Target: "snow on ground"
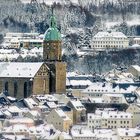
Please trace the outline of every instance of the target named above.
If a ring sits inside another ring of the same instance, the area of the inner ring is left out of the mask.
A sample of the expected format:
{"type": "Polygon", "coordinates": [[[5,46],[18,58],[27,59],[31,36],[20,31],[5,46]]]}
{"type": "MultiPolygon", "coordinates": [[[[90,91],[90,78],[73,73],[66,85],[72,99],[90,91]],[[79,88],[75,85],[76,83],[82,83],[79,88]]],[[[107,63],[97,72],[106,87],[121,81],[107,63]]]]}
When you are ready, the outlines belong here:
{"type": "Polygon", "coordinates": [[[41,56],[43,55],[43,48],[42,47],[40,48],[34,48],[30,50],[22,48],[20,51],[20,53],[17,53],[16,50],[12,49],[0,49],[0,60],[4,61],[5,60],[11,60],[9,61],[14,60],[17,59],[20,55],[23,59],[24,58],[28,56],[33,57],[37,57],[38,55],[41,56]]]}

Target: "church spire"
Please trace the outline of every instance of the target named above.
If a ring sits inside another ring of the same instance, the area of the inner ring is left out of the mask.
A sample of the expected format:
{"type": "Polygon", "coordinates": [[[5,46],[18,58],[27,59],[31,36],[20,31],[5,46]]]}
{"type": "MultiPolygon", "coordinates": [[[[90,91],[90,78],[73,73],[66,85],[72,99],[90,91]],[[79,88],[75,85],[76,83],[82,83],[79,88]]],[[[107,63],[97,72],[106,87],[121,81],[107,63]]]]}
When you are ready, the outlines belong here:
{"type": "Polygon", "coordinates": [[[56,20],[54,16],[54,12],[53,7],[51,8],[52,12],[51,21],[51,25],[49,25],[53,28],[56,28],[56,20]]]}

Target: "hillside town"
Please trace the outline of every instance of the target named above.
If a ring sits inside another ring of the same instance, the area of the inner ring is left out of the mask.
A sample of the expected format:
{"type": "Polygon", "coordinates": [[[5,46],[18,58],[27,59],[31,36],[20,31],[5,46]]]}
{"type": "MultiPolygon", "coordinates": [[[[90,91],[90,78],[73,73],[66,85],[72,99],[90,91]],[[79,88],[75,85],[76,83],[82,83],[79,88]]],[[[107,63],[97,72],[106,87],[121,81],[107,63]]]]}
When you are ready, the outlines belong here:
{"type": "MultiPolygon", "coordinates": [[[[18,61],[16,60],[23,61],[28,61],[29,58],[36,61],[42,61],[43,57],[43,39],[44,35],[43,34],[35,33],[18,33],[10,32],[5,34],[2,44],[0,44],[0,61],[18,61]]],[[[66,54],[67,55],[66,49],[70,50],[69,53],[77,53],[78,57],[85,56],[91,53],[91,52],[97,54],[95,53],[106,51],[116,51],[134,49],[139,49],[140,47],[140,36],[127,36],[122,33],[123,32],[105,31],[101,31],[94,35],[91,41],[89,46],[85,45],[79,45],[74,49],[69,46],[67,47],[69,48],[62,48],[62,54],[66,54]]]]}
{"type": "MultiPolygon", "coordinates": [[[[112,70],[99,74],[98,73],[90,74],[81,73],[74,71],[67,71],[67,64],[62,58],[63,54],[62,41],[63,37],[57,28],[57,25],[55,17],[52,12],[50,20],[50,25],[46,32],[43,35],[38,33],[6,33],[2,43],[0,46],[0,98],[0,140],[140,140],[140,65],[130,65],[129,67],[115,66],[112,70]],[[22,60],[26,58],[26,62],[22,60]]],[[[89,46],[84,46],[77,49],[78,54],[84,56],[89,52],[112,51],[116,51],[126,49],[140,48],[140,36],[127,36],[121,32],[109,31],[101,31],[94,35],[89,46]]]]}
{"type": "MultiPolygon", "coordinates": [[[[98,140],[140,140],[140,91],[139,87],[140,83],[139,79],[140,73],[140,66],[134,65],[126,70],[122,69],[116,69],[109,72],[101,76],[83,75],[79,75],[76,73],[67,73],[66,89],[66,93],[64,92],[61,94],[45,94],[40,92],[40,94],[32,94],[26,98],[23,98],[18,95],[11,96],[9,92],[5,89],[0,95],[0,133],[1,131],[0,139],[5,139],[13,140],[17,139],[22,140],[26,139],[31,140],[57,140],[55,139],[66,140],[64,139],[73,140],[89,139],[98,140]]],[[[6,84],[4,88],[7,88],[6,84]]]]}

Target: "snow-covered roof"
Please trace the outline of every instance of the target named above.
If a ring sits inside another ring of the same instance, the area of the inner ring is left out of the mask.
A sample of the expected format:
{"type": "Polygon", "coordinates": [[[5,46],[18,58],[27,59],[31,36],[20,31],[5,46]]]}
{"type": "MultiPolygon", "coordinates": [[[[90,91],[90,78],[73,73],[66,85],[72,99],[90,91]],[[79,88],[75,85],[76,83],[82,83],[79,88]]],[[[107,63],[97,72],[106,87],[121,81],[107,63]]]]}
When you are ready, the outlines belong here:
{"type": "Polygon", "coordinates": [[[95,119],[96,118],[97,120],[97,116],[100,120],[101,118],[104,119],[132,119],[133,117],[133,115],[131,113],[119,111],[110,111],[102,110],[104,111],[100,110],[96,110],[95,113],[88,113],[88,119],[95,119]]]}
{"type": "Polygon", "coordinates": [[[125,96],[122,94],[104,94],[104,96],[112,97],[116,97],[123,98],[125,96]]]}
{"type": "Polygon", "coordinates": [[[139,48],[140,46],[139,44],[135,44],[131,46],[128,47],[131,48],[139,48]]]}
{"type": "Polygon", "coordinates": [[[68,116],[62,111],[64,110],[59,109],[55,109],[55,111],[62,119],[66,120],[70,120],[68,116]]]}
{"type": "Polygon", "coordinates": [[[112,140],[110,139],[114,140],[118,140],[116,133],[116,132],[111,129],[94,129],[94,132],[89,129],[85,126],[81,125],[74,125],[71,130],[71,134],[74,139],[78,138],[79,139],[85,139],[83,138],[88,139],[93,139],[106,140],[104,139],[108,140],[112,140]]]}
{"type": "Polygon", "coordinates": [[[91,103],[103,103],[105,101],[103,99],[98,97],[99,98],[94,98],[90,97],[89,99],[91,103]]]}
{"type": "Polygon", "coordinates": [[[55,102],[47,102],[47,106],[52,109],[53,108],[57,108],[57,104],[56,106],[55,102]]]}
{"type": "Polygon", "coordinates": [[[81,110],[85,109],[85,108],[79,100],[72,100],[70,101],[76,110],[81,110]]]}
{"type": "Polygon", "coordinates": [[[95,135],[92,131],[85,127],[81,127],[80,125],[80,128],[79,128],[75,126],[74,127],[76,128],[72,128],[71,133],[73,138],[76,138],[74,137],[79,138],[84,138],[82,139],[87,138],[94,138],[95,136],[95,135]]]}
{"type": "Polygon", "coordinates": [[[83,89],[82,93],[87,93],[85,94],[90,93],[94,93],[92,94],[97,93],[130,93],[136,90],[137,87],[135,86],[130,86],[126,89],[120,88],[119,86],[113,87],[114,86],[110,83],[106,83],[98,82],[99,83],[94,83],[84,90],[83,89]]]}
{"type": "Polygon", "coordinates": [[[136,38],[133,39],[135,40],[140,40],[140,37],[136,37],[136,38]]]}
{"type": "MultiPolygon", "coordinates": [[[[43,40],[41,39],[34,39],[30,38],[32,39],[20,39],[20,42],[29,42],[34,43],[32,42],[37,43],[43,43],[43,40]]],[[[14,40],[17,41],[19,42],[19,40],[14,40]]]]}
{"type": "Polygon", "coordinates": [[[122,137],[134,137],[132,138],[136,137],[140,137],[140,128],[126,128],[128,129],[124,128],[118,128],[117,131],[119,136],[122,137]]]}
{"type": "Polygon", "coordinates": [[[39,117],[40,116],[39,112],[35,110],[33,110],[29,111],[30,114],[35,117],[39,117]]]}
{"type": "Polygon", "coordinates": [[[133,76],[131,73],[119,71],[115,69],[112,70],[108,72],[109,73],[104,74],[104,77],[106,81],[114,81],[116,83],[134,83],[133,76]]]}
{"type": "Polygon", "coordinates": [[[25,135],[24,134],[14,135],[14,133],[12,134],[5,134],[1,135],[5,138],[3,139],[2,137],[3,140],[6,139],[15,140],[15,139],[19,140],[23,139],[27,139],[25,135]]]}
{"type": "Polygon", "coordinates": [[[25,101],[24,102],[30,109],[35,107],[38,106],[38,103],[36,102],[31,98],[27,98],[23,100],[25,101]]]}
{"type": "Polygon", "coordinates": [[[14,62],[0,62],[0,77],[10,77],[25,78],[33,78],[43,63],[42,62],[36,63],[30,63],[14,62]]]}
{"type": "Polygon", "coordinates": [[[103,38],[106,37],[104,38],[109,37],[113,38],[111,37],[116,38],[128,38],[121,32],[99,32],[93,37],[96,38],[103,38]]]}
{"type": "Polygon", "coordinates": [[[13,115],[7,110],[3,110],[2,113],[7,116],[10,117],[13,115]]]}
{"type": "Polygon", "coordinates": [[[20,112],[18,113],[22,112],[22,110],[16,106],[9,106],[7,110],[11,113],[20,112]]]}
{"type": "Polygon", "coordinates": [[[70,80],[70,85],[75,86],[88,86],[92,84],[93,83],[89,80],[70,80]]]}
{"type": "Polygon", "coordinates": [[[21,124],[26,123],[24,124],[29,123],[34,123],[34,121],[30,118],[23,117],[25,118],[20,118],[10,119],[9,122],[12,123],[21,124]]]}
{"type": "Polygon", "coordinates": [[[131,67],[132,67],[139,72],[140,72],[140,66],[136,65],[132,65],[131,67]]]}
{"type": "Polygon", "coordinates": [[[52,102],[57,101],[57,98],[55,96],[51,95],[34,95],[32,96],[40,101],[38,102],[44,102],[48,101],[52,102]]]}
{"type": "Polygon", "coordinates": [[[60,137],[61,137],[65,140],[72,140],[72,138],[69,134],[65,132],[61,132],[60,137]]]}

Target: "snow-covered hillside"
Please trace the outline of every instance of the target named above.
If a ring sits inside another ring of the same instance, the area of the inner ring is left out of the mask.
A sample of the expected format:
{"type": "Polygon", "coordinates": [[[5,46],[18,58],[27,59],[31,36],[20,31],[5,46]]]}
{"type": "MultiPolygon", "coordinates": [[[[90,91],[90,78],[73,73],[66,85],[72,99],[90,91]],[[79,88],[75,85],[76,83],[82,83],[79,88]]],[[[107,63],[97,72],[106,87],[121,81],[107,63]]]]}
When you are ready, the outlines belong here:
{"type": "Polygon", "coordinates": [[[79,4],[78,0],[21,0],[21,2],[26,4],[29,3],[33,2],[42,3],[46,3],[48,5],[52,5],[54,3],[65,4],[74,3],[75,4],[79,4]]]}
{"type": "Polygon", "coordinates": [[[92,37],[100,30],[106,30],[110,29],[114,31],[120,31],[129,36],[134,35],[140,35],[140,0],[105,0],[31,0],[15,0],[0,0],[0,30],[2,34],[9,32],[35,32],[44,33],[50,25],[49,19],[51,15],[51,9],[50,5],[53,5],[58,27],[63,35],[63,49],[64,57],[68,64],[69,69],[75,68],[79,68],[83,67],[89,69],[81,70],[82,71],[94,71],[98,69],[100,72],[102,67],[105,71],[106,70],[111,67],[112,63],[119,64],[117,65],[123,64],[127,65],[140,62],[139,58],[139,50],[135,53],[136,55],[132,54],[129,52],[122,52],[118,55],[114,54],[114,55],[108,53],[96,55],[96,59],[93,55],[88,55],[84,57],[77,58],[78,54],[83,55],[76,50],[80,48],[88,47],[92,37]]]}

